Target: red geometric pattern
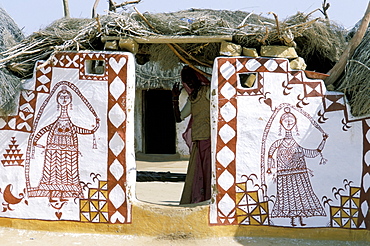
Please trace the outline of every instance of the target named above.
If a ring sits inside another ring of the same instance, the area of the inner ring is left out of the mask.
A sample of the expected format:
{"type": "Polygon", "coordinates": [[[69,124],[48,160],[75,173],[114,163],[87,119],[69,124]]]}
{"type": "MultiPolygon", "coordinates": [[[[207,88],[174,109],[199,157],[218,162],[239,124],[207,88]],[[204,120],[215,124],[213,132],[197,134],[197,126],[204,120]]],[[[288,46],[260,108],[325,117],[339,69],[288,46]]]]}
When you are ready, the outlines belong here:
{"type": "Polygon", "coordinates": [[[36,101],[36,92],[28,90],[23,90],[20,94],[19,100],[19,104],[18,113],[16,116],[9,116],[5,119],[0,117],[0,130],[10,130],[26,132],[31,132],[32,130],[34,118],[36,101]]]}
{"type": "MultiPolygon", "coordinates": [[[[359,213],[354,213],[354,208],[348,209],[344,207],[346,203],[341,204],[340,208],[331,211],[332,221],[337,221],[337,226],[354,228],[355,223],[357,228],[370,228],[370,190],[369,186],[370,182],[370,118],[350,118],[347,107],[345,102],[344,95],[332,94],[329,93],[324,96],[324,89],[321,82],[313,80],[307,79],[303,71],[288,71],[288,63],[286,59],[253,58],[240,58],[226,57],[216,59],[217,69],[217,105],[218,110],[216,122],[217,126],[215,146],[215,169],[217,193],[215,197],[215,202],[211,207],[210,224],[225,225],[245,223],[250,223],[251,216],[251,212],[256,213],[257,210],[255,210],[246,205],[240,205],[240,194],[235,191],[236,171],[235,160],[237,132],[237,120],[238,110],[236,104],[238,96],[262,96],[266,100],[270,99],[265,97],[266,93],[263,88],[265,72],[284,73],[287,75],[287,82],[282,84],[284,91],[284,95],[289,95],[289,90],[293,89],[292,85],[302,85],[303,94],[298,96],[297,108],[309,104],[303,100],[310,97],[322,97],[324,112],[319,111],[318,114],[320,116],[319,123],[323,123],[328,119],[324,117],[326,112],[343,111],[344,115],[343,124],[343,131],[351,127],[348,123],[359,121],[363,122],[363,168],[361,186],[359,192],[359,198],[349,198],[343,197],[344,200],[353,200],[352,206],[358,202],[356,210],[359,213]],[[257,76],[257,84],[251,88],[242,88],[238,83],[238,73],[255,73],[257,76]],[[351,221],[349,224],[344,221],[351,221]]],[[[271,101],[265,103],[271,106],[271,101]]]]}
{"type": "MultiPolygon", "coordinates": [[[[291,85],[299,85],[299,84],[303,85],[303,93],[304,91],[303,99],[300,100],[303,100],[304,98],[313,97],[324,97],[323,92],[322,83],[319,81],[313,81],[307,80],[306,75],[305,77],[304,71],[289,71],[287,74],[288,83],[289,84],[284,87],[288,90],[292,89],[293,88],[288,86],[291,85]]],[[[289,93],[285,91],[284,95],[289,95],[289,93]]]]}
{"type": "Polygon", "coordinates": [[[11,142],[8,149],[5,149],[6,153],[3,154],[4,159],[1,160],[1,164],[2,163],[4,167],[11,166],[23,166],[24,159],[22,159],[23,155],[23,154],[19,152],[21,151],[18,147],[17,141],[14,136],[11,138],[11,142]]]}
{"type": "MultiPolygon", "coordinates": [[[[49,63],[48,65],[44,66],[37,70],[36,71],[36,79],[35,90],[40,93],[44,92],[45,93],[49,93],[50,91],[51,82],[52,76],[52,68],[49,63]]],[[[44,63],[40,61],[36,63],[36,68],[44,63]]]]}
{"type": "Polygon", "coordinates": [[[268,201],[259,201],[259,195],[258,191],[247,191],[246,186],[246,182],[242,183],[236,183],[236,190],[237,204],[236,211],[238,224],[249,225],[269,225],[269,212],[268,201]]]}
{"type": "Polygon", "coordinates": [[[325,98],[324,96],[323,101],[324,111],[327,112],[341,111],[346,109],[346,106],[344,100],[344,95],[325,95],[325,98]]]}
{"type": "Polygon", "coordinates": [[[288,61],[284,59],[254,58],[217,58],[218,78],[218,120],[216,146],[216,183],[218,192],[216,198],[217,222],[213,221],[212,224],[227,225],[234,224],[238,224],[236,209],[237,200],[236,198],[235,183],[236,168],[235,159],[237,134],[231,135],[229,130],[229,135],[234,137],[223,137],[222,129],[230,129],[236,133],[237,131],[237,96],[240,95],[252,96],[263,95],[263,72],[287,73],[288,69],[288,61]],[[257,73],[257,85],[253,88],[247,89],[241,88],[237,85],[238,81],[238,74],[243,73],[249,73],[252,72],[257,73]]]}
{"type": "Polygon", "coordinates": [[[107,69],[109,94],[108,107],[108,120],[108,142],[114,149],[110,148],[108,152],[108,167],[108,203],[110,223],[131,223],[131,212],[129,209],[126,186],[125,185],[127,180],[126,175],[126,133],[127,123],[126,119],[127,111],[127,94],[126,85],[128,56],[115,54],[117,55],[106,55],[106,64],[110,64],[107,69]],[[123,172],[119,173],[114,171],[118,168],[122,168],[123,172]],[[123,115],[123,118],[115,117],[118,115],[123,115]]]}
{"type": "Polygon", "coordinates": [[[365,228],[370,229],[370,119],[365,119],[362,121],[363,135],[363,154],[362,173],[361,178],[360,201],[360,206],[359,204],[360,212],[358,226],[360,228],[365,228]]]}
{"type": "Polygon", "coordinates": [[[79,56],[85,53],[66,52],[60,52],[54,55],[53,64],[54,67],[69,68],[79,68],[79,56]]]}
{"type": "Polygon", "coordinates": [[[80,62],[79,80],[92,80],[107,81],[108,77],[108,64],[107,60],[108,56],[104,53],[101,53],[97,52],[95,53],[81,53],[79,58],[80,62]],[[87,67],[88,61],[101,61],[103,66],[103,70],[101,74],[100,73],[89,73],[87,67]]]}
{"type": "MultiPolygon", "coordinates": [[[[126,150],[125,145],[126,139],[126,114],[127,94],[125,89],[127,80],[127,66],[128,56],[123,54],[99,52],[59,52],[53,58],[52,63],[37,70],[35,90],[28,90],[22,91],[19,101],[18,115],[14,116],[10,116],[5,120],[0,117],[0,130],[13,130],[31,133],[34,131],[36,101],[38,97],[38,93],[50,93],[53,68],[64,68],[76,69],[80,80],[106,81],[108,90],[107,107],[108,148],[107,183],[105,187],[107,198],[106,204],[102,210],[105,214],[100,214],[98,220],[96,216],[90,219],[86,217],[82,220],[89,220],[94,219],[94,222],[123,223],[131,223],[131,207],[127,198],[126,183],[126,150]],[[86,65],[88,60],[99,61],[103,61],[104,67],[103,73],[91,74],[87,73],[86,65]],[[116,170],[123,170],[121,173],[116,170]]],[[[30,196],[41,196],[43,191],[31,191],[30,196]]],[[[73,162],[74,156],[65,156],[69,163],[73,162]]],[[[81,206],[86,210],[86,203],[95,201],[86,201],[81,206]]],[[[30,171],[26,165],[25,171],[27,176],[30,171]]],[[[68,187],[56,187],[56,189],[68,189],[68,187]]],[[[63,160],[56,161],[63,164],[63,160]]],[[[76,174],[77,170],[70,170],[76,174]]],[[[28,160],[30,157],[30,153],[28,153],[28,160]]],[[[50,158],[56,158],[51,155],[50,158]]]]}
{"type": "Polygon", "coordinates": [[[330,215],[331,227],[350,228],[359,228],[360,202],[360,187],[350,187],[349,191],[347,196],[341,195],[340,198],[340,206],[330,206],[330,215]]]}
{"type": "Polygon", "coordinates": [[[109,223],[108,214],[108,210],[107,197],[108,199],[107,182],[105,181],[98,181],[98,188],[88,188],[88,195],[86,199],[80,199],[80,221],[84,222],[105,223],[109,223]]]}

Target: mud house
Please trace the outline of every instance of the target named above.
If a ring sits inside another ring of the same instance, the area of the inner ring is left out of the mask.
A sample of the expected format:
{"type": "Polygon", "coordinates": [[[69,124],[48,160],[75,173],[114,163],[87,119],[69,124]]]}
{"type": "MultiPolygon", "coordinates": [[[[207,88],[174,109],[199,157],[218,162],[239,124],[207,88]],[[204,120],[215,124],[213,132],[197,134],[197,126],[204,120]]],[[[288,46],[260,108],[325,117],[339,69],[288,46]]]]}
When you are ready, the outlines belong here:
{"type": "Polygon", "coordinates": [[[61,19],[4,51],[0,63],[9,72],[25,79],[12,111],[0,119],[1,145],[0,187],[3,210],[0,214],[0,224],[21,228],[24,224],[36,228],[53,228],[57,230],[104,231],[114,230],[122,234],[152,235],[176,233],[191,233],[197,237],[214,236],[278,236],[326,239],[369,240],[370,215],[369,210],[369,137],[370,122],[368,112],[354,116],[343,92],[329,91],[324,82],[324,75],[336,62],[345,47],[344,30],[324,20],[313,20],[301,13],[283,21],[264,18],[245,12],[198,10],[193,9],[169,14],[114,13],[94,19],[61,19]],[[181,64],[188,64],[209,77],[211,81],[212,199],[206,203],[184,206],[161,206],[143,203],[135,198],[136,175],[135,154],[166,154],[184,156],[188,154],[180,136],[187,123],[176,127],[171,114],[171,86],[178,81],[181,64]]]}

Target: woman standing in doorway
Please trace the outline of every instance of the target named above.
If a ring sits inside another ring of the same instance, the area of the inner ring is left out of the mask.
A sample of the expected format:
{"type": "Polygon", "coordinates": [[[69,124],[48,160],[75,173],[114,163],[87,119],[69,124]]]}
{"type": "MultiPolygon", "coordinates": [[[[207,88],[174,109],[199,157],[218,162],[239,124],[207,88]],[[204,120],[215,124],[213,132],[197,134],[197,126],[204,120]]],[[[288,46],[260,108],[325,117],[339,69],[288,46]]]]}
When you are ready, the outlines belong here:
{"type": "MultiPolygon", "coordinates": [[[[181,92],[179,88],[179,83],[175,83],[172,90],[174,111],[176,122],[180,122],[190,115],[192,117],[189,124],[188,129],[191,129],[190,158],[184,187],[181,199],[180,204],[198,203],[207,200],[211,199],[211,152],[210,129],[210,95],[209,80],[189,66],[185,66],[181,72],[181,77],[183,85],[189,96],[184,108],[180,111],[178,99],[181,92]]],[[[183,134],[186,135],[187,131],[183,134]]]]}

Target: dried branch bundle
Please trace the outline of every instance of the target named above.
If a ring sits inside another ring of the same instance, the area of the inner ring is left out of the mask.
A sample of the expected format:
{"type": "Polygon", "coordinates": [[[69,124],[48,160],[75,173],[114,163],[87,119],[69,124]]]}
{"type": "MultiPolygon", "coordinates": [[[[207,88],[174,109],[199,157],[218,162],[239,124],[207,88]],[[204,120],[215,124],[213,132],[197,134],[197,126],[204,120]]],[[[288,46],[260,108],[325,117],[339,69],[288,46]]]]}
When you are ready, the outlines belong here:
{"type": "MultiPolygon", "coordinates": [[[[241,11],[211,10],[204,10],[192,9],[171,13],[152,14],[148,13],[143,14],[152,27],[151,27],[135,12],[110,13],[95,19],[80,19],[66,18],[58,20],[46,28],[27,37],[24,41],[3,53],[3,57],[0,61],[0,67],[6,67],[21,76],[28,77],[32,75],[34,65],[37,60],[49,58],[55,52],[61,50],[79,50],[83,49],[102,50],[103,46],[100,37],[104,35],[111,36],[143,37],[147,36],[166,35],[176,36],[195,35],[209,36],[216,35],[232,35],[235,43],[248,47],[260,48],[261,44],[283,44],[282,35],[289,31],[296,42],[299,55],[307,59],[314,54],[318,57],[323,57],[330,61],[335,62],[345,43],[341,28],[324,20],[319,19],[311,20],[304,14],[300,13],[284,21],[278,22],[274,18],[270,19],[251,13],[241,11]]],[[[180,54],[196,65],[212,64],[215,57],[219,55],[219,44],[205,43],[207,44],[181,44],[181,49],[177,49],[180,54]]],[[[150,49],[150,58],[164,64],[163,69],[169,69],[179,62],[178,56],[169,55],[173,60],[169,62],[168,56],[159,53],[170,54],[169,49],[154,47],[150,49]],[[167,57],[164,62],[161,57],[167,57]]]]}

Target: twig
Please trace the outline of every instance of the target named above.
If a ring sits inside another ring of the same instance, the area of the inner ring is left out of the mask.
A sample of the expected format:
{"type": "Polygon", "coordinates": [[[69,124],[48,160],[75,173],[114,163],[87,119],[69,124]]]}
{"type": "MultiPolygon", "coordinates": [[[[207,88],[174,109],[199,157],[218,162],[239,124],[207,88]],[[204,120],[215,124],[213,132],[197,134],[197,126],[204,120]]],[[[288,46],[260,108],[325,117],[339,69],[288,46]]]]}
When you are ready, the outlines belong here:
{"type": "Polygon", "coordinates": [[[17,53],[11,56],[9,56],[5,58],[0,60],[0,64],[6,62],[15,58],[18,56],[30,54],[36,53],[44,50],[42,49],[36,49],[38,50],[26,51],[22,51],[21,53],[17,53]]]}
{"type": "Polygon", "coordinates": [[[141,0],[137,0],[135,1],[127,1],[123,3],[119,4],[116,4],[115,7],[118,8],[131,4],[136,4],[141,2],[141,0]]]}
{"type": "Polygon", "coordinates": [[[253,10],[252,12],[248,14],[237,28],[238,29],[240,29],[248,25],[248,23],[246,24],[244,24],[247,20],[253,13],[253,10]]]}
{"type": "Polygon", "coordinates": [[[324,0],[322,6],[322,10],[319,11],[326,17],[324,18],[328,20],[329,18],[327,12],[328,8],[330,7],[330,3],[326,3],[326,0],[324,0]]]}
{"type": "Polygon", "coordinates": [[[274,16],[276,24],[277,33],[280,38],[280,33],[279,22],[277,14],[273,12],[269,12],[269,14],[272,14],[274,16]]]}
{"type": "Polygon", "coordinates": [[[192,68],[196,71],[202,74],[203,75],[210,77],[211,77],[211,75],[207,73],[206,73],[201,70],[197,68],[188,61],[183,57],[178,52],[171,44],[167,44],[167,45],[179,58],[181,60],[192,68]]]}
{"type": "Polygon", "coordinates": [[[309,25],[315,22],[321,18],[317,18],[315,19],[314,19],[310,21],[303,23],[298,24],[287,27],[286,28],[286,29],[290,29],[298,27],[303,26],[309,25]]]}
{"type": "Polygon", "coordinates": [[[264,36],[262,36],[264,37],[260,39],[258,38],[255,39],[260,42],[264,45],[267,43],[265,42],[267,39],[269,35],[269,31],[267,27],[266,26],[266,31],[264,36]]]}
{"type": "Polygon", "coordinates": [[[361,65],[370,71],[370,67],[369,67],[363,63],[359,61],[351,59],[351,60],[348,61],[348,63],[353,62],[357,63],[361,65]]]}
{"type": "Polygon", "coordinates": [[[116,11],[115,2],[112,0],[108,0],[109,4],[109,11],[114,11],[115,12],[116,11]]]}
{"type": "Polygon", "coordinates": [[[177,44],[173,44],[175,47],[184,53],[190,58],[194,60],[200,64],[207,67],[213,67],[208,64],[204,63],[200,61],[184,50],[181,46],[177,44]]]}
{"type": "Polygon", "coordinates": [[[312,11],[306,15],[305,20],[307,20],[309,16],[318,11],[322,12],[321,11],[318,7],[317,9],[316,9],[312,11]]]}
{"type": "Polygon", "coordinates": [[[92,13],[92,18],[95,18],[96,16],[96,9],[98,5],[100,0],[95,0],[95,2],[93,6],[92,13]]]}
{"type": "Polygon", "coordinates": [[[100,34],[101,32],[101,26],[100,17],[98,14],[96,18],[95,18],[97,22],[97,29],[100,34]]]}
{"type": "Polygon", "coordinates": [[[135,6],[134,9],[137,13],[144,21],[147,25],[157,33],[161,33],[146,19],[146,17],[139,12],[135,6]]]}

